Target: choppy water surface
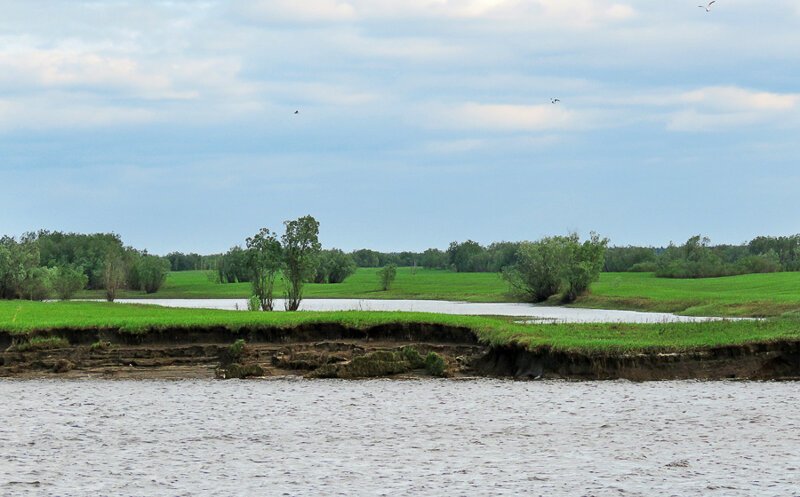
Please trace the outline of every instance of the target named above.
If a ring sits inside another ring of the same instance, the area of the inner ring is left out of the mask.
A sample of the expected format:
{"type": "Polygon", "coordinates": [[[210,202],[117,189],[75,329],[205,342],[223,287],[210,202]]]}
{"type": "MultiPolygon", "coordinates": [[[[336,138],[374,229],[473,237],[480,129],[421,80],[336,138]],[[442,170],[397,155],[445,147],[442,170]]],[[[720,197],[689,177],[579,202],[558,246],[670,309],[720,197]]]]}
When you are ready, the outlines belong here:
{"type": "MultiPolygon", "coordinates": [[[[720,318],[678,316],[674,314],[615,310],[593,309],[537,305],[522,303],[480,303],[432,300],[391,300],[369,299],[303,299],[300,310],[327,311],[354,310],[427,312],[450,314],[512,316],[536,320],[567,322],[618,322],[641,323],[678,322],[691,322],[711,320],[720,318]]],[[[151,304],[172,307],[204,308],[230,310],[247,310],[247,300],[243,299],[117,299],[119,303],[151,304]]],[[[283,310],[283,299],[276,299],[276,310],[283,310]]]]}
{"type": "Polygon", "coordinates": [[[0,495],[588,495],[662,495],[777,496],[800,495],[800,412],[797,383],[699,382],[517,382],[493,380],[445,381],[326,381],[320,380],[135,382],[86,380],[82,381],[0,381],[0,448],[0,495]]]}

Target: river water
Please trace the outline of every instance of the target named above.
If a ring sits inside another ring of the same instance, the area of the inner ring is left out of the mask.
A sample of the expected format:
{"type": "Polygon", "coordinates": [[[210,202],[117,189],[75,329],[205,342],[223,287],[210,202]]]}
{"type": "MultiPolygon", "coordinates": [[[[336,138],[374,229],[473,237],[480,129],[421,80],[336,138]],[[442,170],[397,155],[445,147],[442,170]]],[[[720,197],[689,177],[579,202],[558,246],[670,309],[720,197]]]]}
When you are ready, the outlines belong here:
{"type": "Polygon", "coordinates": [[[129,495],[133,496],[260,495],[412,495],[783,496],[800,495],[800,412],[797,383],[713,382],[598,382],[471,380],[348,381],[286,379],[259,381],[0,381],[0,396],[5,402],[0,414],[0,495],[23,496],[129,495]]]}
{"type": "MultiPolygon", "coordinates": [[[[300,310],[327,311],[354,310],[427,312],[447,314],[513,316],[534,320],[564,322],[615,322],[638,323],[686,322],[706,321],[720,318],[679,316],[674,314],[551,306],[545,306],[521,303],[481,303],[427,300],[336,299],[303,299],[300,310]]],[[[118,303],[151,304],[172,307],[202,308],[232,310],[247,310],[247,300],[243,299],[117,299],[118,303]]],[[[283,310],[283,299],[276,299],[274,307],[278,310],[283,310]]]]}

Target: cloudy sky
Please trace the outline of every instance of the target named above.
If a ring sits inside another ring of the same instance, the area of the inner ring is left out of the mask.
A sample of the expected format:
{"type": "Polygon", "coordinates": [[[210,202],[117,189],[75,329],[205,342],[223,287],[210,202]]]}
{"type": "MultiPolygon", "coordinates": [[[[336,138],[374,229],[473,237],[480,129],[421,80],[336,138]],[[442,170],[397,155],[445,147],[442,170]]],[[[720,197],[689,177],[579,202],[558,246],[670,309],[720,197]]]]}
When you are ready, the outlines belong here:
{"type": "Polygon", "coordinates": [[[42,228],[82,232],[115,231],[129,244],[161,254],[173,250],[209,252],[225,250],[264,226],[280,230],[282,221],[310,213],[320,221],[322,244],[346,249],[415,250],[470,238],[482,242],[533,239],[550,234],[597,231],[616,244],[667,244],[701,232],[716,242],[741,242],[760,234],[800,233],[800,1],[718,0],[709,14],[694,0],[317,0],[116,2],[3,0],[0,21],[0,235],[42,228]]]}

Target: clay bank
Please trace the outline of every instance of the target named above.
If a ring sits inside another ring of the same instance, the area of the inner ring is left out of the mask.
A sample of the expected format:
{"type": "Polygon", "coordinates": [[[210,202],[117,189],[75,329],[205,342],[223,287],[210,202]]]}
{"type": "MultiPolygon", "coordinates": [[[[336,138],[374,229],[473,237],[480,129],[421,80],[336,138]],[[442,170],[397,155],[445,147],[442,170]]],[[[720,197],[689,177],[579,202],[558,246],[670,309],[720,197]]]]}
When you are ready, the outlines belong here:
{"type": "Polygon", "coordinates": [[[481,376],[524,379],[553,378],[588,380],[627,379],[636,381],[678,379],[800,379],[800,339],[792,338],[750,341],[728,345],[682,347],[678,350],[656,347],[627,351],[618,348],[572,349],[511,338],[502,342],[490,339],[470,327],[420,322],[390,322],[369,326],[353,326],[335,322],[317,322],[286,327],[268,326],[181,326],[144,328],[135,332],[112,326],[105,327],[33,329],[26,332],[0,331],[0,377],[36,378],[43,377],[81,378],[90,377],[121,378],[224,378],[301,376],[312,378],[340,378],[445,376],[453,378],[481,376]]]}

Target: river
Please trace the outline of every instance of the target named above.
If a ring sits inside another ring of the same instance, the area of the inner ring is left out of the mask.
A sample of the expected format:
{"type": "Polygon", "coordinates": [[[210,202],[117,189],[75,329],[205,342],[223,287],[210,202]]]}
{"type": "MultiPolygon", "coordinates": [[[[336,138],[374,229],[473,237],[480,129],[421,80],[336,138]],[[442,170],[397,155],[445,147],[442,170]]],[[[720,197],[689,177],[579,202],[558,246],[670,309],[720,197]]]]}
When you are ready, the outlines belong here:
{"type": "MultiPolygon", "coordinates": [[[[555,306],[548,306],[520,303],[481,303],[427,300],[336,299],[303,299],[300,310],[327,311],[354,310],[427,312],[449,314],[512,316],[533,320],[560,322],[615,322],[638,323],[693,322],[720,319],[711,317],[693,317],[664,313],[595,309],[555,306]]],[[[151,304],[172,307],[202,308],[232,310],[246,310],[248,301],[244,299],[117,299],[117,303],[151,304]]],[[[283,299],[275,299],[275,310],[283,310],[283,299]]]]}
{"type": "Polygon", "coordinates": [[[280,379],[263,381],[204,381],[0,380],[0,397],[5,400],[0,416],[0,494],[12,496],[70,496],[103,495],[158,496],[235,495],[412,495],[783,496],[800,495],[800,412],[797,382],[599,382],[471,380],[345,381],[280,379]]]}

